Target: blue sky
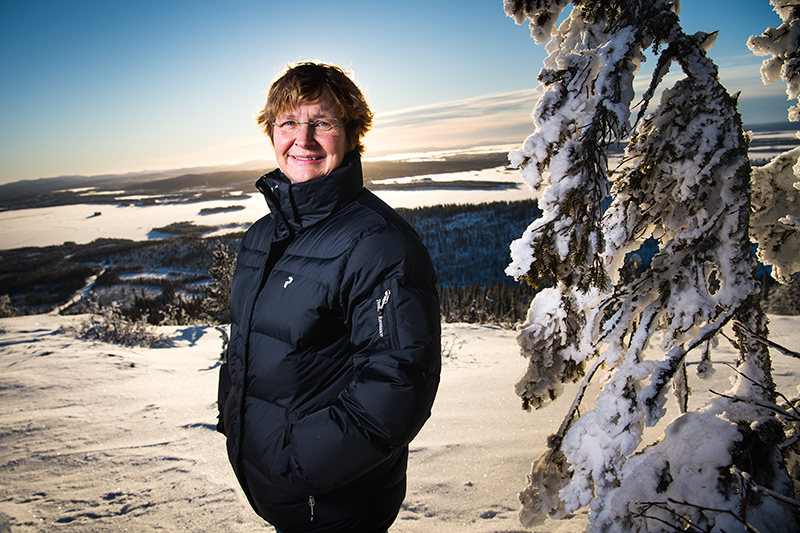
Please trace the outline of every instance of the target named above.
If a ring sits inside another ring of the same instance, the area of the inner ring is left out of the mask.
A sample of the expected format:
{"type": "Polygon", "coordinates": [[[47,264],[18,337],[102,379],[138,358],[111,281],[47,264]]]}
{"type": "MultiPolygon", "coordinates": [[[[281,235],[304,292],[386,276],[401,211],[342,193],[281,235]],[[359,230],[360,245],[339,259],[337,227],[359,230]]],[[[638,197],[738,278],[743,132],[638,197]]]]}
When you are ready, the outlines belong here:
{"type": "MultiPolygon", "coordinates": [[[[405,0],[401,2],[307,0],[303,2],[191,0],[0,0],[0,182],[73,174],[88,175],[238,162],[271,157],[271,147],[252,119],[264,102],[266,88],[289,62],[320,59],[350,68],[376,114],[375,129],[366,139],[368,153],[522,141],[531,130],[529,114],[535,102],[538,73],[545,55],[544,46],[535,46],[526,24],[519,26],[503,12],[503,0],[405,0]]],[[[785,121],[787,106],[784,84],[761,85],[758,58],[745,47],[747,38],[781,22],[767,0],[681,0],[681,20],[685,31],[721,31],[710,55],[720,67],[722,81],[731,92],[741,91],[740,108],[746,124],[785,121]]]]}

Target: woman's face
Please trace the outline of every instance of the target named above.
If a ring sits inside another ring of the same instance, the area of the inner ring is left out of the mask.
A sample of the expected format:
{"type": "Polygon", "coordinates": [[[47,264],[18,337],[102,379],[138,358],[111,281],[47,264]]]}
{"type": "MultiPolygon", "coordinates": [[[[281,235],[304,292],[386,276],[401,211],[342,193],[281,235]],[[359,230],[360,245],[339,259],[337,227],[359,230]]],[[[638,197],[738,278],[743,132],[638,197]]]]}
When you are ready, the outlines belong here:
{"type": "MultiPolygon", "coordinates": [[[[278,165],[285,175],[294,183],[300,183],[324,176],[341,165],[345,155],[351,148],[347,146],[346,134],[343,127],[336,127],[326,133],[317,130],[308,124],[302,124],[296,133],[287,133],[278,126],[273,127],[272,141],[278,165]]],[[[290,112],[277,116],[275,123],[280,124],[290,121],[307,123],[317,121],[324,121],[337,124],[341,122],[337,107],[328,90],[322,93],[319,99],[300,105],[290,112]]]]}

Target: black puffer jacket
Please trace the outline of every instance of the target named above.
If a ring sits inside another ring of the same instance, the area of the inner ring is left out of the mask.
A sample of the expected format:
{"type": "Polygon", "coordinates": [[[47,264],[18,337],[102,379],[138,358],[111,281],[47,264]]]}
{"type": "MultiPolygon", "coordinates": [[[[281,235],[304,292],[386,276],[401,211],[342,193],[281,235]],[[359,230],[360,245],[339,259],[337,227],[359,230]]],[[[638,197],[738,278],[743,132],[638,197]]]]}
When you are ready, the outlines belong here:
{"type": "Polygon", "coordinates": [[[260,179],[257,185],[267,199],[271,213],[251,226],[241,245],[231,291],[232,330],[227,360],[220,373],[220,431],[226,434],[229,457],[246,495],[259,516],[284,531],[369,532],[387,528],[396,517],[404,496],[408,445],[429,416],[440,377],[440,322],[434,270],[427,251],[410,225],[363,186],[360,157],[353,151],[330,176],[292,185],[278,169],[260,179]]]}

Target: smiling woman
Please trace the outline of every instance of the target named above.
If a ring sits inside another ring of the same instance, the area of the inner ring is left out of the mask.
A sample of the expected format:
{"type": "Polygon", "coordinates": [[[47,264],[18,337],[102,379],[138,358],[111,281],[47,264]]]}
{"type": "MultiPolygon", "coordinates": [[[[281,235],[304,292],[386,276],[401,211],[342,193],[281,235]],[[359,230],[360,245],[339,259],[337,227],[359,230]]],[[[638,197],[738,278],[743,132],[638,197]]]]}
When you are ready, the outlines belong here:
{"type": "Polygon", "coordinates": [[[315,531],[376,533],[386,531],[396,518],[405,495],[408,445],[429,417],[440,377],[440,316],[435,273],[430,256],[413,227],[364,186],[361,163],[362,137],[371,125],[372,114],[360,90],[340,68],[323,64],[303,63],[289,69],[270,88],[267,102],[258,120],[272,140],[279,168],[261,177],[257,182],[271,213],[254,224],[242,240],[230,293],[231,331],[226,361],[220,368],[218,429],[226,435],[229,460],[254,510],[279,530],[294,533],[315,531]]]}

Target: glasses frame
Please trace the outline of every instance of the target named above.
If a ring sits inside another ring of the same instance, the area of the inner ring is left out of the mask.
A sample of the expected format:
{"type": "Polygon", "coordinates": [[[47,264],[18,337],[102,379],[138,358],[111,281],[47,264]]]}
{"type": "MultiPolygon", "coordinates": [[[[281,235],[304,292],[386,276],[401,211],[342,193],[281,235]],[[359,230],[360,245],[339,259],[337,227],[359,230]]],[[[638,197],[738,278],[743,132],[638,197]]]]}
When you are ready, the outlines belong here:
{"type": "Polygon", "coordinates": [[[281,122],[270,122],[274,130],[285,135],[294,135],[298,134],[302,125],[307,125],[313,129],[314,134],[327,135],[333,132],[337,128],[344,126],[348,122],[333,124],[328,120],[299,121],[287,119],[281,122]],[[320,129],[319,126],[322,122],[330,124],[329,129],[320,129]],[[285,125],[290,122],[295,125],[290,127],[285,125]]]}

